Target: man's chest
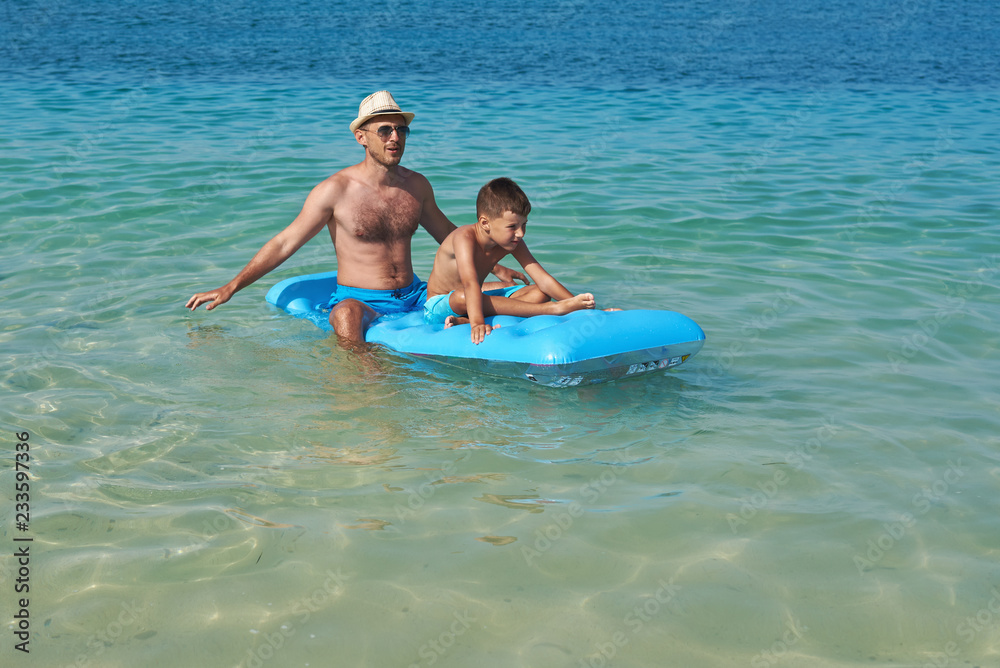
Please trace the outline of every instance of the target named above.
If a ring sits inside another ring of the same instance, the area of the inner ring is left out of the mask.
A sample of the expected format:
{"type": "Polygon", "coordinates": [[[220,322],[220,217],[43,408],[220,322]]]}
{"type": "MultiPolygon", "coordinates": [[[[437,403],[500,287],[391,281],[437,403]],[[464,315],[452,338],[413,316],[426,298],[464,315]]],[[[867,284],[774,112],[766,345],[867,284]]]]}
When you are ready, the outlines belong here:
{"type": "Polygon", "coordinates": [[[421,206],[418,200],[408,192],[398,191],[389,196],[358,198],[344,213],[343,217],[338,216],[338,224],[356,238],[373,243],[382,243],[410,237],[416,232],[420,221],[421,206]]]}

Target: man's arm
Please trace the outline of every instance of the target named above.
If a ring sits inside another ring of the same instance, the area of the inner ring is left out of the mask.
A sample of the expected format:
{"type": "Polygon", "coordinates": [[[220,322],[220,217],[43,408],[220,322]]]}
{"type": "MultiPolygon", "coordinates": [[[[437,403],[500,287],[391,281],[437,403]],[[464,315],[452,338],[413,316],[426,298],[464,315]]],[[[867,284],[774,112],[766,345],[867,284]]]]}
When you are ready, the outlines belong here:
{"type": "Polygon", "coordinates": [[[223,286],[214,290],[196,294],[187,301],[186,307],[194,311],[202,303],[208,303],[207,310],[211,310],[229,301],[236,292],[253,283],[280,265],[333,219],[334,185],[328,180],[316,186],[307,198],[300,213],[292,223],[266,243],[243,269],[229,282],[223,286]]]}
{"type": "MultiPolygon", "coordinates": [[[[430,183],[424,179],[426,189],[420,223],[436,241],[440,244],[456,227],[437,206],[430,183]]],[[[491,273],[496,276],[504,287],[514,285],[517,279],[526,285],[528,281],[523,273],[511,270],[498,264],[493,269],[491,273]]]]}
{"type": "Polygon", "coordinates": [[[517,280],[527,285],[529,282],[526,276],[521,272],[510,269],[501,265],[497,264],[493,269],[491,273],[498,279],[503,288],[515,285],[517,280]]]}
{"type": "Polygon", "coordinates": [[[423,180],[423,188],[424,194],[419,224],[440,244],[456,227],[445,215],[436,204],[432,188],[426,178],[420,175],[423,180]]]}

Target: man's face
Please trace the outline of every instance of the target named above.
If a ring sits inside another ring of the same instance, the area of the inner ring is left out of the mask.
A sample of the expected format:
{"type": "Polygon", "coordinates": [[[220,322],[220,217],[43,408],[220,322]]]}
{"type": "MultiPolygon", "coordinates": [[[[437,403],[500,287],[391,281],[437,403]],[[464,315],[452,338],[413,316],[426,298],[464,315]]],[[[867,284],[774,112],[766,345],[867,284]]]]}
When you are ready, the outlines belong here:
{"type": "Polygon", "coordinates": [[[405,132],[400,132],[397,128],[405,125],[405,118],[400,115],[388,115],[386,116],[378,116],[368,121],[362,129],[364,142],[362,142],[368,149],[369,154],[377,161],[387,165],[398,165],[403,155],[406,139],[405,132]]]}

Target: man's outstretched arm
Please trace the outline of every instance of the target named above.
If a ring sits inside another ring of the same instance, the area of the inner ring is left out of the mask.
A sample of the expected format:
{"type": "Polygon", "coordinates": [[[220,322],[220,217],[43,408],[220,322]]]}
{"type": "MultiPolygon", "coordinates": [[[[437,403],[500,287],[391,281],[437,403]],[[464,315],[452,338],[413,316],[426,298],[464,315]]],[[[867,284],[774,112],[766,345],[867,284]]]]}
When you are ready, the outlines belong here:
{"type": "Polygon", "coordinates": [[[206,310],[211,310],[229,301],[236,292],[253,283],[280,265],[332,220],[334,195],[332,182],[325,181],[313,189],[296,219],[287,227],[276,235],[261,248],[250,261],[231,281],[217,289],[193,295],[186,303],[186,308],[194,310],[202,304],[208,303],[206,310]]]}

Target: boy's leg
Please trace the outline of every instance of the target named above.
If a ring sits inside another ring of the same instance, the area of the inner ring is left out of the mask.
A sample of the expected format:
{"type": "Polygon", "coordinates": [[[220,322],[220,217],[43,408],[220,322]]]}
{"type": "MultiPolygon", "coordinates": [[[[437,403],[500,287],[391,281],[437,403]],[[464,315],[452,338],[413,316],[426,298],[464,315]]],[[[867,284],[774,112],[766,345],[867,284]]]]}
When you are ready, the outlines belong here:
{"type": "Polygon", "coordinates": [[[533,303],[543,303],[551,300],[551,297],[545,294],[537,285],[505,286],[501,283],[495,281],[482,284],[482,290],[483,294],[503,296],[533,303]]]}
{"type": "Polygon", "coordinates": [[[562,315],[578,310],[592,309],[596,306],[592,293],[583,293],[564,300],[539,303],[526,302],[516,299],[500,297],[484,296],[484,313],[491,315],[509,315],[523,317],[531,317],[537,315],[562,315]]]}
{"type": "MultiPolygon", "coordinates": [[[[571,298],[559,301],[547,301],[543,303],[535,303],[513,298],[487,295],[483,295],[483,312],[485,316],[498,315],[507,315],[521,317],[531,317],[537,315],[562,315],[576,310],[593,309],[595,304],[593,295],[589,293],[582,293],[571,298]]],[[[449,302],[453,311],[462,316],[467,316],[468,311],[463,290],[457,290],[451,294],[449,302]]]]}
{"type": "MultiPolygon", "coordinates": [[[[552,299],[534,284],[529,286],[512,286],[482,290],[483,297],[504,297],[535,304],[548,303],[552,299]]],[[[454,316],[451,321],[455,324],[464,324],[467,320],[467,307],[464,295],[464,290],[458,289],[449,294],[448,305],[454,316]]],[[[493,313],[483,313],[487,315],[497,315],[493,313]]]]}
{"type": "Polygon", "coordinates": [[[551,301],[550,296],[546,294],[536,285],[531,285],[520,289],[512,294],[508,295],[508,298],[535,304],[543,304],[551,301]]]}

